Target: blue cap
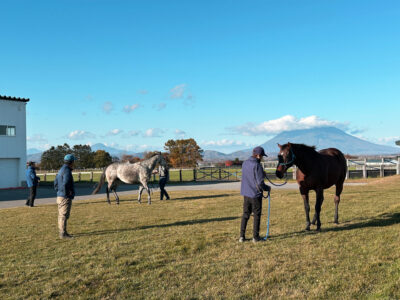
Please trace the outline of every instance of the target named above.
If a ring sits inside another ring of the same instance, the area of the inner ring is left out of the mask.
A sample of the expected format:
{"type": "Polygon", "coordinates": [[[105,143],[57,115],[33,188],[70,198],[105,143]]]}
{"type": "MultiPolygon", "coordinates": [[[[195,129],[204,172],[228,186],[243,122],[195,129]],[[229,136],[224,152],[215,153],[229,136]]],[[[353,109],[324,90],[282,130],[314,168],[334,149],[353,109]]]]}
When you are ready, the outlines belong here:
{"type": "Polygon", "coordinates": [[[72,154],[68,154],[64,157],[64,161],[71,162],[75,161],[76,159],[74,155],[72,154]]]}
{"type": "Polygon", "coordinates": [[[253,151],[253,155],[259,155],[267,157],[267,154],[266,156],[264,149],[260,146],[258,146],[254,148],[253,151]]]}

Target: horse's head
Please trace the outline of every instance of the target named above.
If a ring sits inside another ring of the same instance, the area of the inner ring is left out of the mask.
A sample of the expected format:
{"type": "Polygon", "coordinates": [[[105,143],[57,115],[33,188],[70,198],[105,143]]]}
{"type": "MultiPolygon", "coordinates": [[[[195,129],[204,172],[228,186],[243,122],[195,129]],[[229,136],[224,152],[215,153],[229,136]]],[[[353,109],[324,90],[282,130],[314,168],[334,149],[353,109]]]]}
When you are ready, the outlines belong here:
{"type": "Polygon", "coordinates": [[[166,167],[167,167],[167,163],[165,158],[164,157],[161,152],[160,152],[156,154],[158,157],[157,161],[161,166],[166,167]]]}
{"type": "Polygon", "coordinates": [[[295,160],[295,156],[293,152],[291,143],[287,142],[289,143],[282,145],[278,144],[279,149],[280,148],[278,156],[278,164],[276,170],[276,176],[281,179],[289,168],[293,165],[295,160]]]}

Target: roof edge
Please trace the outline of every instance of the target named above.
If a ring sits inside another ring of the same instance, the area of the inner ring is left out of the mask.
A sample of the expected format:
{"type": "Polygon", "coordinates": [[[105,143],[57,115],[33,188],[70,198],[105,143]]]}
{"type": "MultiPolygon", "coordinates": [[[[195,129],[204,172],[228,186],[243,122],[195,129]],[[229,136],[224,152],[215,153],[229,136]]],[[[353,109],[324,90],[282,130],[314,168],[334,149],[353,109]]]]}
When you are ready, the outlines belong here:
{"type": "Polygon", "coordinates": [[[17,102],[28,102],[31,100],[28,98],[12,97],[10,96],[0,95],[0,100],[19,101],[17,102]]]}

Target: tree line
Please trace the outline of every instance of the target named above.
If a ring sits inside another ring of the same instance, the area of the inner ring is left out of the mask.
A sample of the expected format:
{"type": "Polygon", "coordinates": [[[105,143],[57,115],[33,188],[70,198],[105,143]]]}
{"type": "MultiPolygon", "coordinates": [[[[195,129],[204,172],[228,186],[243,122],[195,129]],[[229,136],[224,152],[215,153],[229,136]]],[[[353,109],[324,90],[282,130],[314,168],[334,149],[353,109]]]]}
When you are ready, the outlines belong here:
{"type": "MultiPolygon", "coordinates": [[[[125,154],[120,158],[111,156],[107,151],[101,150],[93,151],[89,145],[75,145],[71,148],[66,142],[63,145],[53,146],[42,154],[41,162],[39,166],[41,169],[50,170],[59,169],[63,164],[63,159],[66,154],[73,154],[77,159],[75,163],[75,168],[78,169],[103,168],[116,161],[135,163],[152,157],[158,151],[153,151],[145,152],[142,158],[133,155],[125,154]]],[[[168,140],[163,147],[167,151],[162,153],[170,167],[176,168],[189,167],[196,167],[198,162],[203,160],[202,157],[203,150],[200,148],[195,140],[191,138],[191,139],[168,140]]]]}

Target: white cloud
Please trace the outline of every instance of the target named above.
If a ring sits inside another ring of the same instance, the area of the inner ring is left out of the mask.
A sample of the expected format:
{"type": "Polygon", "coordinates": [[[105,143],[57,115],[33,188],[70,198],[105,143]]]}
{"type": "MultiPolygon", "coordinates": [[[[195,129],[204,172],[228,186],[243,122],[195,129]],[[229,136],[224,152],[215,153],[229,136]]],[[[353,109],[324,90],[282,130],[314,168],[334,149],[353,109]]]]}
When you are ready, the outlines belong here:
{"type": "Polygon", "coordinates": [[[123,111],[127,113],[129,113],[135,110],[141,106],[138,104],[134,104],[132,105],[127,105],[123,107],[123,111]]]}
{"type": "Polygon", "coordinates": [[[208,146],[227,147],[225,146],[247,146],[246,143],[242,142],[243,141],[238,141],[227,139],[223,139],[221,140],[217,140],[203,141],[202,140],[201,145],[208,146]]]}
{"type": "Polygon", "coordinates": [[[148,129],[143,133],[143,137],[162,137],[163,133],[164,135],[164,130],[157,128],[150,128],[148,129]]]}
{"type": "Polygon", "coordinates": [[[118,135],[124,131],[120,129],[114,129],[110,130],[109,132],[107,132],[106,136],[114,136],[118,135]]]}
{"type": "Polygon", "coordinates": [[[270,135],[277,134],[281,132],[286,131],[301,129],[308,129],[316,127],[323,127],[330,126],[339,127],[343,129],[347,129],[348,124],[331,121],[322,119],[314,115],[302,118],[297,118],[291,115],[287,115],[280,118],[273,120],[266,121],[259,124],[249,123],[239,126],[227,129],[233,132],[247,136],[266,135],[270,135]]]}
{"type": "Polygon", "coordinates": [[[69,139],[74,140],[80,140],[89,138],[93,138],[97,137],[93,133],[81,130],[76,130],[71,132],[67,135],[68,140],[69,139]]]}
{"type": "Polygon", "coordinates": [[[27,136],[27,141],[31,143],[46,143],[48,140],[41,134],[35,134],[35,135],[28,137],[27,136]]]}
{"type": "Polygon", "coordinates": [[[388,137],[378,138],[378,142],[381,143],[392,146],[396,146],[395,142],[399,140],[400,140],[400,136],[390,136],[392,137],[388,137]]]}
{"type": "Polygon", "coordinates": [[[183,98],[185,92],[186,86],[186,84],[181,84],[174,87],[170,90],[170,97],[173,99],[179,99],[183,98]]]}
{"type": "Polygon", "coordinates": [[[109,101],[108,101],[103,104],[103,108],[102,108],[105,113],[109,114],[113,109],[113,104],[109,101]]]}
{"type": "Polygon", "coordinates": [[[103,144],[108,147],[118,148],[119,146],[120,145],[114,142],[108,143],[104,142],[103,144]]]}
{"type": "Polygon", "coordinates": [[[136,130],[131,130],[127,133],[131,136],[138,136],[140,133],[140,131],[136,130]]]}
{"type": "Polygon", "coordinates": [[[182,130],[178,129],[177,128],[174,132],[175,135],[179,137],[184,137],[186,136],[186,132],[182,130]]]}
{"type": "Polygon", "coordinates": [[[162,103],[156,104],[154,104],[153,107],[154,108],[159,111],[165,109],[166,107],[166,103],[160,102],[162,103]]]}
{"type": "Polygon", "coordinates": [[[138,130],[131,130],[129,131],[125,133],[124,132],[123,138],[128,138],[137,136],[142,132],[138,130]]]}

